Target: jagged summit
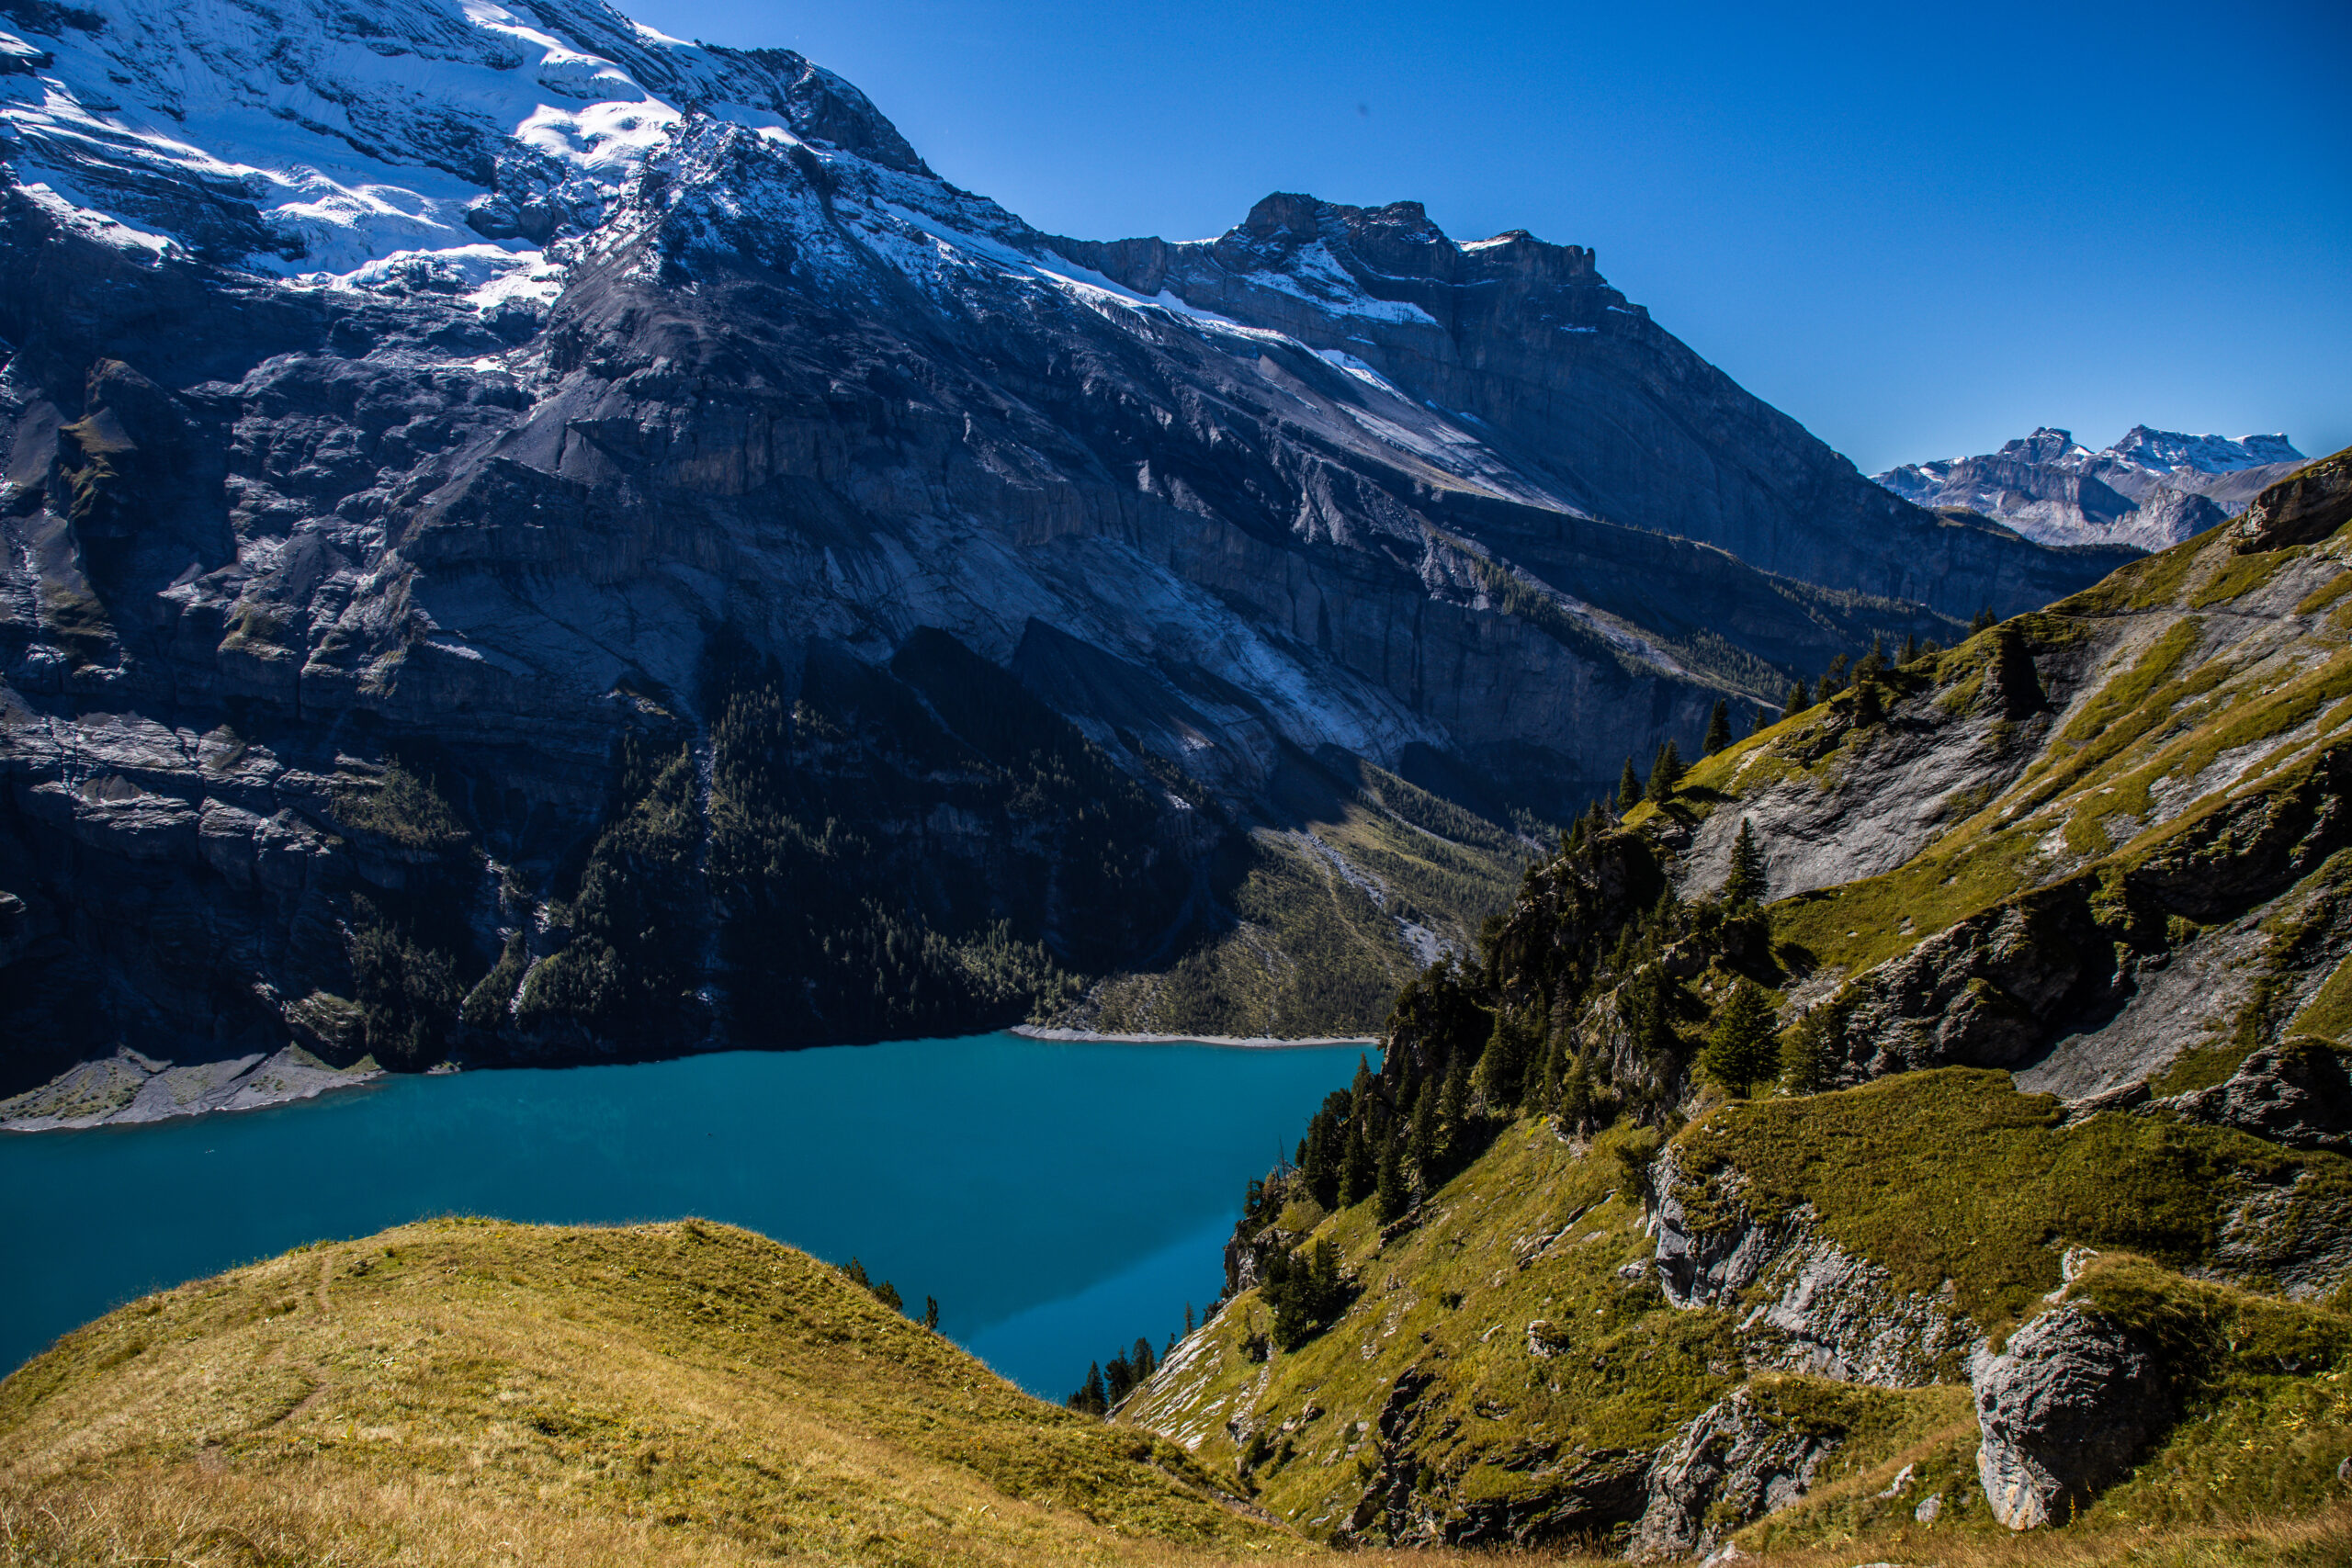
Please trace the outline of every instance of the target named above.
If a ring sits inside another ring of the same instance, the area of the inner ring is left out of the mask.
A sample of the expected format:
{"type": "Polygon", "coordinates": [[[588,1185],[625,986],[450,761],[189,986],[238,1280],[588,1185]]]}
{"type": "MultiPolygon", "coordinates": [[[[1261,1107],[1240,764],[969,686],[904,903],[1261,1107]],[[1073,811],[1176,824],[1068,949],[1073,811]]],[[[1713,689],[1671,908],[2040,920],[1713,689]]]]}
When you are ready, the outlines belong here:
{"type": "Polygon", "coordinates": [[[1873,477],[1880,485],[1922,506],[1974,513],[2008,525],[2028,537],[2052,545],[2124,543],[2157,550],[2205,530],[2241,508],[2264,488],[2306,461],[2283,434],[2234,438],[2161,431],[2138,424],[2110,446],[2097,452],[2075,441],[2070,431],[2046,426],[2004,445],[1997,453],[1905,465],[1873,477]]]}

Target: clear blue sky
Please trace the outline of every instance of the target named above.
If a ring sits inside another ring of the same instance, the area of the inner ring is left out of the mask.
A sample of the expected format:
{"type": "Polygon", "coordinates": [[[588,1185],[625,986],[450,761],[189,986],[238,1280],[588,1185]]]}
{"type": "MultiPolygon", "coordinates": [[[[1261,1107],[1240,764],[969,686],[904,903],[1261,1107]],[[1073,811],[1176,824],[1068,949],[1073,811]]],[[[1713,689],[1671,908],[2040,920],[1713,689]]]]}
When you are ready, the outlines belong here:
{"type": "Polygon", "coordinates": [[[1361,204],[1415,197],[1457,239],[1514,228],[1594,247],[1608,278],[1702,354],[1867,468],[1985,449],[2048,423],[2102,446],[2134,423],[2228,434],[2283,430],[2314,456],[2352,443],[2352,5],[1827,6],[1782,16],[1768,6],[1048,0],[618,0],[624,9],[680,37],[795,48],[861,85],[945,178],[997,198],[1041,229],[1085,237],[1215,235],[1273,189],[1361,204]]]}

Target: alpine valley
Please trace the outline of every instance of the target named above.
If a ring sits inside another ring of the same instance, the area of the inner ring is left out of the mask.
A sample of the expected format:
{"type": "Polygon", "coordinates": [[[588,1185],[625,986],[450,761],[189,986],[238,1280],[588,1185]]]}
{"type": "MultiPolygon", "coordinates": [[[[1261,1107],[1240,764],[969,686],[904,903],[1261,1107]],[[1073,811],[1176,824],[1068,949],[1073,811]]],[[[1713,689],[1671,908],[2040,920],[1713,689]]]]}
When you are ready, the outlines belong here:
{"type": "Polygon", "coordinates": [[[1589,253],[1514,233],[1457,245],[1408,202],[1369,210],[1276,195],[1214,243],[1059,240],[939,179],[856,89],[796,55],[680,44],[595,5],[218,6],[130,0],[85,10],[17,0],[1,85],[0,323],[7,556],[0,570],[6,1091],[93,1064],[40,1102],[68,1120],[124,1112],[170,1063],[169,1104],[246,1102],[367,1055],[386,1068],[937,1034],[1050,1015],[1103,1029],[1295,1035],[1368,1030],[1401,980],[1466,942],[1551,829],[1668,737],[1692,746],[1713,702],[1778,703],[1789,678],[1883,635],[1952,637],[1956,616],[2030,609],[2098,579],[2129,552],[2060,551],[1901,502],[1697,357],[1602,279],[1589,253]]]}
{"type": "Polygon", "coordinates": [[[2328,1565],[2352,1557],[2352,457],[2141,430],[2102,455],[2047,430],[2008,454],[1868,477],[1668,335],[1572,245],[1443,235],[1421,210],[1272,195],[1216,241],[1063,239],[942,181],[856,89],[795,54],[680,43],[594,4],[0,0],[0,1092],[15,1126],[75,1126],[268,1102],[377,1072],[853,1042],[998,1027],[1283,1037],[1376,1032],[1381,1047],[1239,1200],[1220,1301],[1168,1349],[1074,1346],[1067,1407],[1023,1395],[854,1272],[724,1224],[538,1227],[444,1215],[147,1294],[73,1332],[0,1383],[0,1542],[12,1563],[1224,1563],[1359,1550],[1442,1564],[1500,1547],[1567,1561],[2328,1565]]]}

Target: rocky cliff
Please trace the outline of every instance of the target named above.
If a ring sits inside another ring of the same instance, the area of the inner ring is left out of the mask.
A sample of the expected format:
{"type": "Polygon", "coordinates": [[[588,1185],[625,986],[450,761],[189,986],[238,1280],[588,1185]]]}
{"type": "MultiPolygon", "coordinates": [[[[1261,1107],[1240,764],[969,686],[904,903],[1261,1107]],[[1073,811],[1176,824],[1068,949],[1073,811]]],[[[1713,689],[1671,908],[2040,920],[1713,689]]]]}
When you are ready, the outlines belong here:
{"type": "Polygon", "coordinates": [[[1712,369],[1601,282],[1589,254],[1518,238],[1459,246],[1402,207],[1364,213],[1279,197],[1212,247],[1058,242],[937,177],[857,90],[794,54],[684,45],[596,5],[185,7],[16,6],[0,86],[0,445],[7,454],[0,572],[0,872],[11,961],[0,1088],[21,1090],[77,1061],[134,1052],[52,1106],[99,1115],[164,1062],[403,1066],[861,1038],[1003,1023],[1090,997],[1088,1018],[1124,1025],[1296,1034],[1371,1024],[1395,986],[1504,900],[1520,860],[1628,755],[1695,736],[1716,700],[1778,701],[1789,675],[1886,635],[1951,635],[1949,614],[2041,604],[2110,563],[1908,509],[1712,369]]]}

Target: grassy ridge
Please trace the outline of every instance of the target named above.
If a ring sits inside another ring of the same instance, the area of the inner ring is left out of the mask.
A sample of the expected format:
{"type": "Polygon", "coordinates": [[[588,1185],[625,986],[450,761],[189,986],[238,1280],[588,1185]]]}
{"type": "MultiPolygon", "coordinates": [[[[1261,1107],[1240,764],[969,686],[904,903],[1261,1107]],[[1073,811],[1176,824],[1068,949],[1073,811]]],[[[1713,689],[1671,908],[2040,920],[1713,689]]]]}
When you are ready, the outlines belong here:
{"type": "Polygon", "coordinates": [[[71,1336],[0,1386],[0,1493],[26,1514],[40,1498],[181,1506],[229,1531],[261,1515],[297,1547],[266,1561],[467,1561],[477,1547],[503,1540],[530,1562],[802,1560],[915,1564],[1156,1560],[1159,1548],[1238,1552],[1296,1551],[1287,1535],[1227,1509],[1181,1449],[1073,1416],[1024,1395],[947,1341],[885,1308],[831,1267],[742,1231],[696,1222],[616,1229],[559,1229],[443,1219],[294,1254],[141,1300],[71,1336]]]}

